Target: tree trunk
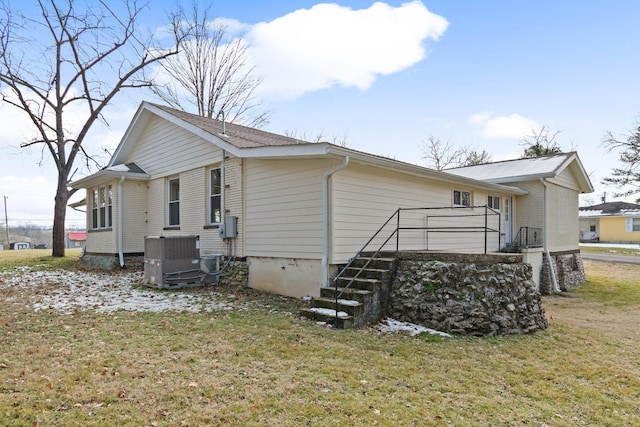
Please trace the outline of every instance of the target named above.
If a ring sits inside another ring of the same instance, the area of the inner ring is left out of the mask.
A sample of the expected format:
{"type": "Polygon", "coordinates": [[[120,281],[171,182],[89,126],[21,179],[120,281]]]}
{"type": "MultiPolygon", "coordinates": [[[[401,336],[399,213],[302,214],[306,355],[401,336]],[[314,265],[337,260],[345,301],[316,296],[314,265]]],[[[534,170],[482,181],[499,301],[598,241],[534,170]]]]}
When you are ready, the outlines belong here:
{"type": "Polygon", "coordinates": [[[55,198],[54,213],[53,230],[52,257],[65,257],[65,223],[67,203],[69,198],[66,174],[63,172],[59,171],[57,189],[55,198]]]}

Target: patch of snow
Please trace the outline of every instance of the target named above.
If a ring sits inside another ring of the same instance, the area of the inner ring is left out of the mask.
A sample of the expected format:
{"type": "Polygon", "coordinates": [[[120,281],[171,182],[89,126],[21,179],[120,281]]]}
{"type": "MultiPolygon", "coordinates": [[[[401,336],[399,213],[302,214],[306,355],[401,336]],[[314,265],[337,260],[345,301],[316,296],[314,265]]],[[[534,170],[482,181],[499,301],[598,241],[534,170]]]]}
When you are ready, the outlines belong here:
{"type": "Polygon", "coordinates": [[[589,247],[612,248],[617,248],[636,249],[640,249],[640,244],[636,243],[630,244],[622,244],[608,243],[604,242],[602,243],[579,243],[579,246],[589,247]]]}
{"type": "Polygon", "coordinates": [[[437,335],[445,337],[453,337],[450,334],[432,329],[419,325],[411,323],[405,322],[401,322],[391,318],[387,318],[380,322],[377,328],[382,332],[395,332],[404,331],[408,332],[412,336],[422,333],[428,333],[433,335],[437,335]]]}
{"type": "Polygon", "coordinates": [[[110,171],[124,172],[128,172],[131,170],[124,164],[120,164],[110,167],[106,169],[110,171]]]}
{"type": "Polygon", "coordinates": [[[359,301],[353,300],[342,299],[338,299],[338,303],[349,306],[357,306],[361,304],[359,301]]]}
{"type": "Polygon", "coordinates": [[[303,296],[302,299],[302,301],[307,302],[309,302],[313,300],[314,299],[310,296],[303,296]]]}
{"type": "MultiPolygon", "coordinates": [[[[315,307],[310,309],[312,311],[317,313],[335,317],[336,315],[336,310],[325,308],[319,308],[315,307]]],[[[338,311],[337,316],[337,317],[342,319],[345,318],[349,317],[348,313],[342,311],[338,311]]]]}
{"type": "Polygon", "coordinates": [[[75,310],[95,310],[99,312],[112,312],[120,310],[143,312],[180,311],[197,312],[207,312],[222,310],[245,309],[242,304],[229,301],[229,296],[225,296],[208,289],[195,292],[181,291],[167,291],[131,286],[142,282],[143,276],[142,272],[117,273],[53,270],[38,270],[33,267],[17,267],[17,268],[0,272],[0,288],[11,288],[17,291],[4,298],[6,302],[15,302],[26,301],[35,311],[50,309],[71,314],[75,310]]]}

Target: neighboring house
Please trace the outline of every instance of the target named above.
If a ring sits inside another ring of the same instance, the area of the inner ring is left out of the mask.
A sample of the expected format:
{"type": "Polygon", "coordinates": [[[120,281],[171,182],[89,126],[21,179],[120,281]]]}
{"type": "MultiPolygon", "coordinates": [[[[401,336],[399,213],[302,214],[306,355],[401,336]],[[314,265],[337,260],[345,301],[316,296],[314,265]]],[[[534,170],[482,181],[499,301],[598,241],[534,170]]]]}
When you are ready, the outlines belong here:
{"type": "MultiPolygon", "coordinates": [[[[398,208],[447,208],[446,215],[466,210],[479,213],[481,219],[449,217],[447,226],[433,227],[436,232],[489,220],[493,231],[484,242],[480,233],[429,233],[422,229],[399,241],[399,249],[424,249],[445,251],[482,252],[488,241],[489,251],[497,251],[511,244],[521,226],[539,227],[553,231],[547,240],[550,251],[573,251],[578,249],[577,225],[578,193],[593,191],[576,153],[551,157],[545,161],[532,159],[523,161],[521,168],[530,163],[531,176],[517,177],[510,182],[480,177],[463,169],[442,172],[326,143],[309,143],[259,130],[205,118],[143,101],[108,165],[103,170],[72,183],[71,187],[87,189],[87,236],[85,256],[101,256],[126,262],[128,256],[140,256],[144,253],[145,236],[198,235],[201,255],[220,253],[246,261],[249,286],[292,296],[317,295],[338,265],[347,262],[398,208]],[[237,234],[221,238],[226,221],[236,226],[237,234]],[[472,209],[485,204],[495,214],[488,220],[482,215],[488,208],[472,209]]],[[[423,212],[413,218],[413,225],[437,224],[441,215],[428,215],[423,212]]]]}
{"type": "Polygon", "coordinates": [[[31,244],[30,242],[22,241],[20,242],[16,242],[10,243],[10,249],[14,250],[18,250],[31,249],[31,244]]]}
{"type": "Polygon", "coordinates": [[[592,241],[597,240],[601,242],[616,243],[640,243],[640,205],[626,202],[607,202],[597,205],[579,208],[579,232],[581,241],[592,241]]]}
{"type": "Polygon", "coordinates": [[[71,232],[71,231],[67,233],[67,248],[85,248],[86,238],[87,234],[86,231],[77,231],[71,232]]]}

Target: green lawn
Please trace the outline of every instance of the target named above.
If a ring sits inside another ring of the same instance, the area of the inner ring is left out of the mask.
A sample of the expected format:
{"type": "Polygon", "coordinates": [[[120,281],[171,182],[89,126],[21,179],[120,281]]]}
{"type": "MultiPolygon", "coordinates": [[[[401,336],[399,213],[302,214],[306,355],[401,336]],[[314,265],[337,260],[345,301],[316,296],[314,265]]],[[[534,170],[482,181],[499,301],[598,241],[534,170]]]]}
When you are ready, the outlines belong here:
{"type": "MultiPolygon", "coordinates": [[[[6,425],[29,426],[74,425],[167,426],[240,425],[266,426],[345,425],[565,426],[570,425],[616,426],[640,425],[640,341],[618,330],[595,330],[552,319],[548,330],[533,335],[493,338],[434,339],[430,336],[379,333],[376,329],[334,331],[296,317],[300,302],[248,290],[224,289],[250,308],[206,313],[101,313],[91,310],[63,314],[52,310],[35,311],[23,303],[25,296],[0,284],[0,349],[0,418],[6,425]]],[[[604,271],[575,292],[548,300],[558,314],[566,302],[572,308],[596,305],[609,313],[640,309],[640,284],[629,283],[626,275],[640,272],[604,271]],[[628,305],[601,303],[621,291],[628,305]]],[[[0,269],[8,267],[0,254],[0,269]]],[[[589,308],[584,308],[583,315],[590,316],[589,308]]]]}

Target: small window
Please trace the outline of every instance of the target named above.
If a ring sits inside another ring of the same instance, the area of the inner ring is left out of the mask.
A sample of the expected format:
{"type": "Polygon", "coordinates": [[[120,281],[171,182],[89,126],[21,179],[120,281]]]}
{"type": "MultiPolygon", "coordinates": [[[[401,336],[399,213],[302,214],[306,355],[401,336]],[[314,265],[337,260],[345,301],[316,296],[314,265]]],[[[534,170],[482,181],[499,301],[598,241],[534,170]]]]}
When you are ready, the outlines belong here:
{"type": "Polygon", "coordinates": [[[106,189],[105,187],[101,187],[100,189],[99,187],[99,218],[100,216],[99,227],[101,228],[105,228],[106,226],[106,189]]]}
{"type": "Polygon", "coordinates": [[[209,212],[210,217],[208,221],[212,224],[217,224],[222,222],[222,191],[221,168],[215,168],[210,171],[210,179],[209,212]]]}
{"type": "Polygon", "coordinates": [[[168,226],[176,226],[180,224],[180,216],[179,179],[171,179],[168,183],[169,202],[168,209],[168,226]]]}
{"type": "Polygon", "coordinates": [[[632,231],[636,232],[640,232],[640,218],[632,218],[632,231]]]}
{"type": "Polygon", "coordinates": [[[471,206],[471,193],[466,191],[464,191],[454,190],[453,195],[453,205],[457,207],[467,207],[471,206]]]}
{"type": "Polygon", "coordinates": [[[102,187],[92,190],[91,195],[91,227],[94,229],[99,229],[112,227],[112,202],[113,198],[112,189],[110,185],[106,187],[102,187]]]}
{"type": "Polygon", "coordinates": [[[113,196],[112,187],[110,184],[107,188],[107,227],[112,227],[112,206],[113,196]]]}
{"type": "Polygon", "coordinates": [[[489,208],[491,208],[495,210],[500,210],[500,197],[496,196],[488,196],[488,200],[487,204],[489,208]]]}
{"type": "Polygon", "coordinates": [[[591,232],[596,232],[596,225],[590,225],[589,230],[591,232]]]}
{"type": "Polygon", "coordinates": [[[92,228],[94,229],[98,228],[98,191],[99,190],[95,189],[92,192],[92,228]]]}

